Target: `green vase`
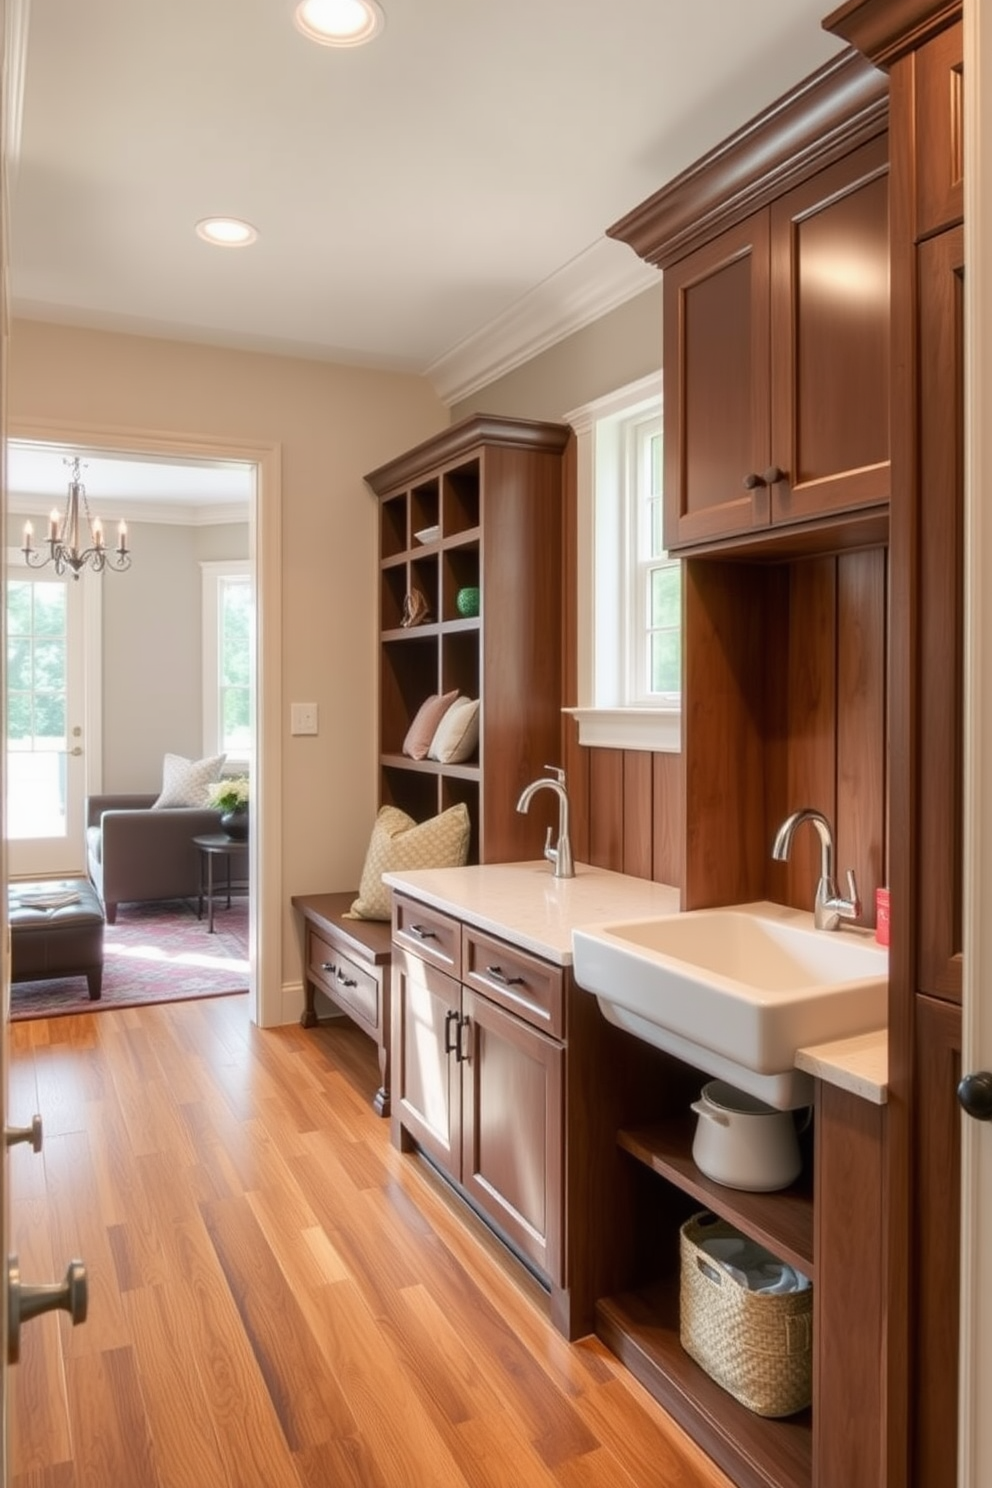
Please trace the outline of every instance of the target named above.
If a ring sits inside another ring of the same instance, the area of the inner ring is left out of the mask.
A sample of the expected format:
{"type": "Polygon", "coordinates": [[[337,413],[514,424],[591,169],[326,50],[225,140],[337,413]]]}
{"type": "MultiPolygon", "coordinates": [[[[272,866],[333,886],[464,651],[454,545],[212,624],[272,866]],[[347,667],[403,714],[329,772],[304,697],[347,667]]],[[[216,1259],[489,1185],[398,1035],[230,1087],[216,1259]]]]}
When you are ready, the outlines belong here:
{"type": "Polygon", "coordinates": [[[466,618],[478,616],[480,607],[480,589],[476,586],[467,586],[458,590],[456,597],[456,607],[460,615],[466,618]]]}

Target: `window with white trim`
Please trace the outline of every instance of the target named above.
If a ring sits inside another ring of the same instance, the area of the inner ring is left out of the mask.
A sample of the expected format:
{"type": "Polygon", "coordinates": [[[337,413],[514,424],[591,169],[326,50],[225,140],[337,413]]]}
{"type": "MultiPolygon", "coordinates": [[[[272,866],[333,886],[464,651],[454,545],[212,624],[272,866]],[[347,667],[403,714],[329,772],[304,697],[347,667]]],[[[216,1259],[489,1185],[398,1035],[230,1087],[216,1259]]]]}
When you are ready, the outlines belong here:
{"type": "Polygon", "coordinates": [[[203,589],[203,753],[227,753],[226,767],[251,768],[252,659],[254,650],[254,609],[249,562],[245,559],[202,563],[203,589]]]}
{"type": "Polygon", "coordinates": [[[681,747],[681,562],[668,557],[662,545],[662,428],[661,375],[656,374],[567,416],[576,430],[578,451],[578,706],[568,710],[578,718],[581,744],[674,751],[681,747]]]}

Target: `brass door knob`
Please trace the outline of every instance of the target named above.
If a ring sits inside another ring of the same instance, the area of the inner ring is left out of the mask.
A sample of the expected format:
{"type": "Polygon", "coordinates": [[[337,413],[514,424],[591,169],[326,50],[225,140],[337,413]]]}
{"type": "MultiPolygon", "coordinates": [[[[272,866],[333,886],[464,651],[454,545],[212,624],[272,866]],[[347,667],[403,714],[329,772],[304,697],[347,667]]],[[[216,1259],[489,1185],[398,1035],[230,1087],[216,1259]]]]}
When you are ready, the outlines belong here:
{"type": "Polygon", "coordinates": [[[60,1283],[40,1284],[26,1284],[21,1281],[18,1257],[13,1255],[8,1257],[8,1326],[7,1357],[10,1364],[16,1363],[19,1358],[21,1324],[49,1311],[64,1310],[68,1312],[75,1327],[85,1321],[88,1307],[88,1288],[85,1264],[77,1258],[69,1262],[64,1280],[60,1283]]]}

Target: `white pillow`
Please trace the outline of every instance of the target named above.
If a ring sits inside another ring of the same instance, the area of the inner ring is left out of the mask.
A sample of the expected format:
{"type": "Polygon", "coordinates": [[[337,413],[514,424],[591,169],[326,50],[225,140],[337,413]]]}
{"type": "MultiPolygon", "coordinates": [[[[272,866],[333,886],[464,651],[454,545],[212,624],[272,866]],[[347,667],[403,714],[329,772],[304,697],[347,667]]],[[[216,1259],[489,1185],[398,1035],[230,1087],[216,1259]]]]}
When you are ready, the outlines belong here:
{"type": "Polygon", "coordinates": [[[447,711],[441,719],[436,730],[428,752],[428,758],[444,763],[459,763],[470,759],[477,751],[479,735],[479,721],[480,701],[460,697],[447,711]]]}
{"type": "Polygon", "coordinates": [[[194,761],[169,753],[164,756],[162,790],[152,809],[208,806],[209,798],[211,784],[217,780],[226,758],[226,753],[194,761]]]}

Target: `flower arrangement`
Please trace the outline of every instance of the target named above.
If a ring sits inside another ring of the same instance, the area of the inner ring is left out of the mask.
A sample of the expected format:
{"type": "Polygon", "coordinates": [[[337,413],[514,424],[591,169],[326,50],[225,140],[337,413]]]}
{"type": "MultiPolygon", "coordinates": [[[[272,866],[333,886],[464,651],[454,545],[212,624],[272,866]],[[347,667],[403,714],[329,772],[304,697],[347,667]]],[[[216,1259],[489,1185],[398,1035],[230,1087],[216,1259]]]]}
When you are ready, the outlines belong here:
{"type": "Polygon", "coordinates": [[[250,797],[249,779],[246,775],[221,780],[211,787],[210,804],[225,812],[243,809],[248,805],[250,797]]]}

